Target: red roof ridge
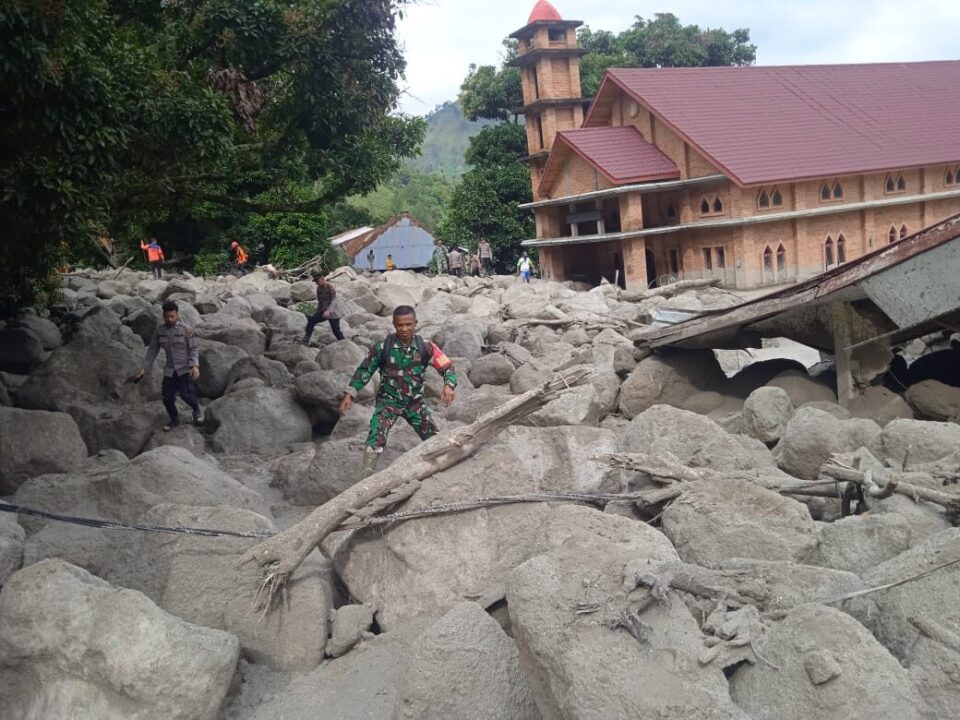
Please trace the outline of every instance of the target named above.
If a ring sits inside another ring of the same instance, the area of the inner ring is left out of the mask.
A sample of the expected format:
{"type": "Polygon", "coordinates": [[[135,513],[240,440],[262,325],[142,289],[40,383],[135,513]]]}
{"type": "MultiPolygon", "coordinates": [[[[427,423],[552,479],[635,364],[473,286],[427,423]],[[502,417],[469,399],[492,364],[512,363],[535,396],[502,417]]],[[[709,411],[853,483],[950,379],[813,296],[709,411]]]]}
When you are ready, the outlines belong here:
{"type": "Polygon", "coordinates": [[[563,21],[562,17],[555,7],[547,0],[538,0],[529,17],[527,23],[528,25],[539,21],[563,21]]]}

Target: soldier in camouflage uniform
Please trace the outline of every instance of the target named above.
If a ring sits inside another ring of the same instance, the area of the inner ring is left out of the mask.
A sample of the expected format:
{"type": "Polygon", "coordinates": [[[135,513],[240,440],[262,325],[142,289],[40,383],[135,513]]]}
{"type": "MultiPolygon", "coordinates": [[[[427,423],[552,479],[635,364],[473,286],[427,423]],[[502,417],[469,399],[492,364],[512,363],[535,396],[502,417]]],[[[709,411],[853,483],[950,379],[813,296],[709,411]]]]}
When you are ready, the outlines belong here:
{"type": "Polygon", "coordinates": [[[453,402],[457,379],[452,363],[436,344],[425,341],[415,334],[416,318],[414,309],[409,306],[398,306],[393,314],[393,322],[396,332],[374,346],[356,370],[340,404],[341,415],[349,411],[356,396],[370,380],[376,371],[380,371],[381,381],[366,443],[362,473],[364,477],[375,471],[390,430],[397,420],[403,417],[423,440],[435,435],[437,430],[423,396],[423,383],[427,366],[431,365],[445,378],[441,399],[447,405],[453,402]]]}

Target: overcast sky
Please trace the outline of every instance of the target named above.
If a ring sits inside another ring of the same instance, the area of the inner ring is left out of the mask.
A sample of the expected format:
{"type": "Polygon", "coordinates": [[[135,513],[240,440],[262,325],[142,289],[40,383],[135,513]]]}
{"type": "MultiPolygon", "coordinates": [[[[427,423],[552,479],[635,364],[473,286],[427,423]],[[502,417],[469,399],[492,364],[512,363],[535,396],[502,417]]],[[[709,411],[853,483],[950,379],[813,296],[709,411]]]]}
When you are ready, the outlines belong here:
{"type": "MultiPolygon", "coordinates": [[[[907,61],[960,58],[960,0],[747,0],[731,3],[703,0],[673,0],[669,3],[632,0],[553,0],[563,18],[581,20],[595,30],[623,31],[638,14],[648,19],[658,12],[674,12],[682,23],[731,30],[741,27],[749,28],[752,42],[758,47],[756,63],[765,65],[784,64],[907,61]]],[[[406,93],[401,99],[401,110],[411,114],[424,114],[442,102],[454,99],[470,64],[499,64],[502,38],[524,25],[536,0],[423,0],[410,8],[398,28],[407,61],[406,93]]]]}

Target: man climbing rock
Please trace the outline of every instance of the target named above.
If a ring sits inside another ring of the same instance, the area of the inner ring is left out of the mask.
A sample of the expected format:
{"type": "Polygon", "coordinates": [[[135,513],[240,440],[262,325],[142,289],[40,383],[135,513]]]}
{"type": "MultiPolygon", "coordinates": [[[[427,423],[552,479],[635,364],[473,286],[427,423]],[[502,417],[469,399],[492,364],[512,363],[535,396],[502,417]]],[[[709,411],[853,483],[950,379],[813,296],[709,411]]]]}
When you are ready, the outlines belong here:
{"type": "Polygon", "coordinates": [[[393,313],[394,333],[374,345],[357,369],[340,403],[340,413],[345,414],[351,409],[354,399],[372,377],[375,371],[380,370],[381,380],[367,438],[362,467],[362,478],[375,472],[391,428],[400,417],[404,418],[423,440],[435,435],[437,430],[423,396],[424,375],[429,364],[443,376],[444,382],[441,398],[445,405],[453,403],[457,379],[452,362],[435,343],[426,341],[415,333],[417,321],[414,308],[407,306],[398,306],[393,313]]]}
{"type": "Polygon", "coordinates": [[[199,377],[199,357],[197,343],[192,329],[179,319],[179,308],[175,302],[169,301],[162,304],[163,322],[157,326],[147,350],[141,369],[133,379],[139,382],[153,365],[161,347],[164,351],[166,358],[162,388],[163,403],[169,417],[169,422],[163,429],[168,431],[180,424],[179,415],[176,405],[177,393],[193,411],[194,424],[201,425],[204,421],[203,413],[195,397],[194,383],[199,377]]]}
{"type": "Polygon", "coordinates": [[[155,276],[156,279],[161,279],[162,271],[162,264],[165,259],[163,251],[156,238],[151,238],[149,243],[140,242],[141,249],[145,251],[151,273],[155,276]]]}
{"type": "Polygon", "coordinates": [[[234,270],[242,276],[246,273],[246,267],[248,260],[248,252],[235,240],[230,243],[230,248],[234,255],[234,258],[232,263],[234,270]]]}
{"type": "Polygon", "coordinates": [[[316,286],[317,308],[315,314],[308,318],[303,344],[309,345],[312,334],[316,325],[323,321],[329,321],[331,330],[337,340],[343,340],[344,337],[340,329],[340,321],[334,306],[336,291],[332,284],[327,283],[324,275],[317,273],[312,276],[316,286]]]}

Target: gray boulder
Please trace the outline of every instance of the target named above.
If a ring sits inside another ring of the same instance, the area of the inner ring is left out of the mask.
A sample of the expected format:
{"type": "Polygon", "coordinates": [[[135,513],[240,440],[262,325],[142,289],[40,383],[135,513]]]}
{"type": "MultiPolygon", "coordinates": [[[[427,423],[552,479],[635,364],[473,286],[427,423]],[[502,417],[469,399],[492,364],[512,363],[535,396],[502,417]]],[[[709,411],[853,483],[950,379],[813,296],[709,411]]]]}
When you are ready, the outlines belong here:
{"type": "Polygon", "coordinates": [[[200,376],[197,382],[197,389],[200,396],[214,399],[222,396],[225,392],[230,381],[230,373],[234,365],[244,358],[250,357],[243,349],[212,340],[199,338],[198,343],[200,366],[200,376]]]}
{"type": "Polygon", "coordinates": [[[514,394],[521,394],[537,387],[545,382],[545,377],[543,371],[539,370],[534,364],[527,362],[515,369],[510,378],[510,391],[514,394]]]}
{"type": "Polygon", "coordinates": [[[21,567],[23,556],[23,544],[25,536],[25,532],[16,519],[16,515],[3,513],[0,516],[0,587],[2,587],[10,576],[21,567]]]}
{"type": "Polygon", "coordinates": [[[463,357],[475,361],[482,357],[484,341],[483,331],[477,323],[471,322],[461,322],[451,327],[446,328],[443,334],[442,349],[450,357],[463,357]]]}
{"type": "MultiPolygon", "coordinates": [[[[166,447],[141,454],[132,461],[80,469],[69,474],[40,476],[24,482],[14,495],[16,503],[47,511],[87,517],[96,517],[131,523],[157,504],[170,503],[201,506],[226,505],[243,508],[269,516],[269,505],[256,493],[246,488],[233,478],[182,448],[166,447]]],[[[24,517],[21,522],[29,532],[35,532],[48,523],[39,519],[24,517]]]]}
{"type": "Polygon", "coordinates": [[[81,465],[86,459],[88,452],[78,426],[70,415],[63,413],[17,409],[8,407],[0,407],[0,495],[12,494],[22,482],[32,477],[48,473],[67,472],[81,465]]]}
{"type": "Polygon", "coordinates": [[[42,363],[45,353],[43,345],[39,337],[27,327],[9,326],[0,329],[0,370],[13,373],[26,374],[31,372],[42,363]]]}
{"type": "Polygon", "coordinates": [[[374,617],[373,609],[367,605],[356,604],[354,605],[346,605],[330,612],[331,634],[325,649],[327,655],[334,658],[342,656],[356,645],[372,625],[374,617]]]}
{"type": "Polygon", "coordinates": [[[266,337],[256,322],[249,318],[235,317],[221,311],[214,314],[203,316],[202,320],[194,329],[197,338],[204,338],[240,348],[250,355],[258,355],[263,353],[266,347],[266,337]]]}
{"type": "Polygon", "coordinates": [[[951,386],[935,380],[925,380],[909,387],[905,395],[906,401],[915,412],[918,417],[926,420],[941,421],[960,419],[960,388],[951,386]]]}
{"type": "Polygon", "coordinates": [[[266,387],[257,387],[233,392],[213,402],[207,407],[207,425],[214,430],[209,442],[216,452],[264,452],[284,447],[291,444],[311,440],[312,426],[306,412],[297,404],[292,391],[266,387]]]}
{"type": "Polygon", "coordinates": [[[775,387],[783,389],[788,395],[794,407],[798,408],[808,403],[819,401],[836,402],[837,398],[835,390],[822,381],[811,377],[804,371],[792,368],[781,373],[767,383],[768,387],[775,387]]]}
{"type": "Polygon", "coordinates": [[[661,404],[678,406],[691,395],[700,390],[716,390],[723,384],[723,374],[710,351],[696,351],[646,357],[640,361],[621,386],[619,407],[626,418],[632,418],[654,405],[661,404]]]}
{"type": "Polygon", "coordinates": [[[49,351],[55,350],[63,344],[63,339],[59,328],[55,323],[48,319],[38,315],[32,311],[28,310],[23,312],[18,316],[17,324],[21,327],[28,329],[35,337],[39,339],[44,350],[49,351]]]}
{"type": "Polygon", "coordinates": [[[806,720],[811,717],[832,720],[878,717],[917,720],[929,717],[925,703],[904,668],[858,623],[840,610],[818,605],[804,605],[793,610],[784,618],[768,625],[761,639],[755,640],[756,652],[765,659],[739,666],[730,679],[730,693],[735,703],[755,718],[776,718],[780,720],[806,720]]]}
{"type": "Polygon", "coordinates": [[[763,387],[757,389],[748,396],[744,404],[742,412],[742,419],[749,435],[765,443],[775,443],[779,441],[788,422],[794,411],[794,407],[786,391],[781,388],[773,387],[763,387]]]}
{"type": "Polygon", "coordinates": [[[229,633],[188,624],[160,610],[141,593],[115,588],[83,570],[58,560],[47,560],[20,571],[7,582],[0,597],[0,678],[3,686],[4,714],[11,718],[56,718],[79,717],[118,720],[134,717],[144,720],[214,720],[229,689],[239,654],[238,640],[229,633]]]}
{"type": "Polygon", "coordinates": [[[662,530],[670,538],[684,562],[713,566],[727,559],[736,558],[797,561],[808,554],[816,544],[816,527],[806,507],[801,503],[743,480],[718,479],[710,481],[697,481],[686,485],[683,494],[667,507],[662,516],[662,530]]]}
{"type": "Polygon", "coordinates": [[[746,718],[732,705],[721,669],[697,662],[704,648],[697,623],[682,603],[655,603],[643,612],[640,641],[621,626],[635,604],[646,598],[646,590],[633,597],[624,592],[624,568],[631,560],[644,563],[676,561],[676,553],[666,538],[653,528],[621,518],[570,507],[595,516],[589,528],[576,528],[564,543],[519,565],[508,577],[506,594],[512,630],[519,649],[522,669],[530,681],[542,717],[591,719],[656,717],[671,720],[702,718],[710,720],[746,718]],[[571,610],[582,605],[598,608],[595,612],[579,614],[571,610]]]}
{"type": "Polygon", "coordinates": [[[316,360],[323,370],[338,370],[352,374],[356,368],[367,355],[368,352],[347,338],[322,347],[316,355],[316,360]]]}
{"type": "Polygon", "coordinates": [[[291,384],[293,377],[285,365],[281,362],[261,356],[247,356],[240,359],[232,365],[227,376],[227,388],[239,381],[248,378],[258,378],[263,380],[265,386],[281,388],[291,384]]]}
{"type": "Polygon", "coordinates": [[[591,383],[568,390],[539,410],[527,417],[522,423],[540,427],[580,425],[595,426],[599,423],[601,415],[601,404],[595,388],[591,383]]]}
{"type": "Polygon", "coordinates": [[[875,453],[883,460],[890,459],[901,464],[906,456],[909,466],[917,464],[937,461],[957,451],[960,446],[960,425],[952,423],[902,419],[898,419],[889,423],[881,433],[882,453],[875,453]]]}
{"type": "Polygon", "coordinates": [[[634,417],[621,435],[620,446],[621,451],[655,454],[666,452],[672,453],[683,463],[693,467],[706,467],[721,471],[732,470],[750,470],[758,468],[774,468],[774,462],[769,450],[759,441],[743,436],[729,434],[713,421],[695,413],[665,405],[657,405],[634,417]]]}
{"type": "Polygon", "coordinates": [[[909,520],[896,512],[850,516],[831,523],[818,524],[817,545],[804,560],[808,564],[860,573],[893,558],[910,547],[913,538],[909,520]]]}
{"type": "Polygon", "coordinates": [[[914,419],[914,413],[907,401],[896,393],[882,386],[869,386],[849,402],[848,407],[850,414],[854,417],[868,418],[874,420],[883,427],[893,420],[898,419],[914,419]]]}
{"type": "Polygon", "coordinates": [[[151,434],[143,448],[143,451],[148,451],[163,447],[173,446],[182,448],[201,458],[207,453],[206,441],[205,436],[200,429],[192,424],[184,424],[167,432],[159,427],[151,434]]]}
{"type": "Polygon", "coordinates": [[[476,387],[486,384],[495,385],[503,385],[509,383],[515,371],[514,365],[504,356],[498,353],[481,356],[473,361],[469,375],[471,383],[476,387]]]}
{"type": "MultiPolygon", "coordinates": [[[[75,421],[87,448],[88,453],[92,455],[107,449],[118,449],[128,457],[134,457],[142,451],[151,435],[166,421],[167,414],[160,401],[133,405],[116,405],[108,403],[76,403],[69,406],[68,411],[75,421]]],[[[190,409],[179,401],[181,413],[190,413],[190,409]]]]}
{"type": "Polygon", "coordinates": [[[828,461],[832,454],[853,451],[861,447],[877,452],[880,445],[881,427],[872,421],[864,419],[839,420],[827,412],[811,407],[802,407],[795,412],[786,425],[781,440],[773,451],[780,469],[798,478],[814,480],[818,477],[822,465],[828,461]]]}

